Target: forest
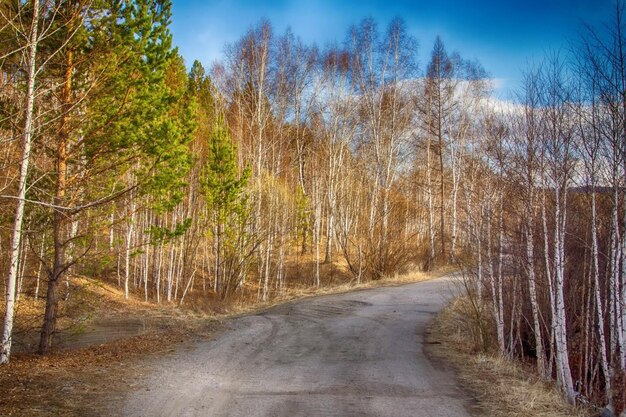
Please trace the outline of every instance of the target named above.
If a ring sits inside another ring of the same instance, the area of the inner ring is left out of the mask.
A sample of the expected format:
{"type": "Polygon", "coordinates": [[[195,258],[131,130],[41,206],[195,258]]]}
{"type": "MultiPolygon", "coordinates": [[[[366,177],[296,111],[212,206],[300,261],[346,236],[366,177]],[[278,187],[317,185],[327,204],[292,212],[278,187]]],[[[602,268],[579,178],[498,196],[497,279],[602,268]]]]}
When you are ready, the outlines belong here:
{"type": "Polygon", "coordinates": [[[512,101],[496,100],[490,74],[480,63],[448,50],[440,37],[431,45],[420,45],[400,18],[381,29],[371,17],[346,29],[344,38],[324,47],[303,43],[291,29],[275,34],[270,21],[262,20],[224,50],[224,59],[207,68],[198,61],[187,64],[171,41],[171,3],[167,0],[9,0],[0,2],[0,262],[4,295],[0,364],[9,362],[16,310],[22,300],[41,300],[39,353],[50,352],[62,301],[70,295],[72,278],[89,277],[120,286],[126,298],[181,306],[191,297],[223,302],[264,303],[295,287],[318,287],[332,283],[335,275],[355,284],[405,272],[450,266],[461,271],[474,314],[476,348],[528,363],[546,380],[554,380],[566,399],[624,408],[626,376],[626,62],[623,3],[618,1],[612,21],[601,27],[581,27],[581,35],[565,50],[551,52],[524,70],[523,85],[512,101]]]}

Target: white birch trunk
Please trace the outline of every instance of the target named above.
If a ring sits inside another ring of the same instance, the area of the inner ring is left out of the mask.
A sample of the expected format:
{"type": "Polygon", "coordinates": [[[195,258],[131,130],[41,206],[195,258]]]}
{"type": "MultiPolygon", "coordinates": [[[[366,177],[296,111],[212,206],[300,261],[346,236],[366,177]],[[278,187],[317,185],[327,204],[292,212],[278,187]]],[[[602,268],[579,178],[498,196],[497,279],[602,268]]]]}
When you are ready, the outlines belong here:
{"type": "Polygon", "coordinates": [[[129,299],[129,290],[130,268],[130,259],[131,245],[134,229],[133,219],[131,218],[129,222],[125,240],[125,263],[124,286],[124,295],[125,299],[129,299]]]}
{"type": "Polygon", "coordinates": [[[428,203],[428,221],[430,244],[430,262],[434,261],[435,255],[435,228],[433,198],[433,188],[432,183],[431,162],[430,164],[431,156],[431,142],[429,138],[427,148],[427,181],[428,203]]]}
{"type": "Polygon", "coordinates": [[[454,263],[456,260],[456,253],[457,231],[457,211],[458,189],[458,183],[459,181],[457,176],[453,174],[453,181],[451,211],[451,232],[450,255],[450,260],[454,263]]]}
{"type": "Polygon", "coordinates": [[[474,232],[477,246],[478,261],[477,270],[477,282],[476,284],[477,298],[480,302],[482,299],[483,288],[484,278],[482,248],[483,233],[484,211],[484,207],[483,202],[479,202],[479,221],[475,224],[475,228],[474,232]]]}
{"type": "Polygon", "coordinates": [[[493,212],[490,196],[488,203],[487,213],[488,217],[487,222],[487,261],[490,287],[492,298],[492,305],[494,320],[496,324],[496,332],[500,355],[505,355],[504,334],[504,329],[501,311],[501,289],[499,292],[498,288],[500,284],[497,280],[494,270],[492,227],[492,222],[493,212]]]}
{"type": "MultiPolygon", "coordinates": [[[[622,370],[626,371],[626,236],[622,236],[621,255],[622,272],[621,275],[621,318],[621,339],[620,344],[621,354],[621,362],[622,370]]],[[[626,232],[626,204],[624,210],[624,216],[623,223],[624,229],[626,232]]],[[[624,172],[626,175],[626,168],[624,172]]]]}
{"type": "Polygon", "coordinates": [[[134,231],[135,215],[135,211],[132,193],[131,192],[130,198],[131,202],[130,209],[130,213],[128,213],[129,220],[128,221],[128,226],[125,241],[125,263],[124,286],[124,295],[125,299],[129,299],[129,288],[130,270],[130,266],[131,248],[134,231]]]}
{"type": "Polygon", "coordinates": [[[564,271],[565,267],[564,250],[565,238],[567,187],[565,187],[564,191],[562,207],[561,206],[561,198],[559,189],[555,189],[555,231],[554,236],[555,286],[555,318],[556,323],[555,330],[555,340],[556,358],[558,382],[568,401],[572,404],[575,402],[575,396],[569,361],[567,335],[567,327],[564,294],[564,271]]]}
{"type": "Polygon", "coordinates": [[[506,354],[505,340],[504,335],[504,311],[503,288],[503,272],[504,252],[503,248],[504,238],[503,198],[505,198],[501,192],[500,199],[499,221],[498,232],[498,262],[497,285],[498,301],[497,318],[497,332],[500,344],[500,347],[503,355],[506,354]]]}
{"type": "Polygon", "coordinates": [[[556,330],[556,322],[555,318],[556,314],[555,309],[556,304],[555,299],[554,283],[552,271],[553,267],[550,254],[549,234],[547,222],[545,186],[545,181],[543,185],[544,190],[542,193],[542,221],[543,231],[544,249],[545,271],[548,284],[548,288],[550,303],[551,322],[550,331],[550,355],[549,366],[547,371],[547,375],[552,375],[552,361],[555,355],[555,351],[554,347],[556,330]]]}
{"type": "MultiPolygon", "coordinates": [[[[151,238],[149,230],[146,237],[146,247],[144,259],[144,272],[143,276],[144,282],[143,281],[144,287],[144,299],[146,303],[148,300],[148,282],[150,266],[150,250],[151,246],[150,241],[151,238]]],[[[152,218],[152,214],[150,213],[146,215],[147,223],[144,227],[144,231],[147,228],[145,227],[151,224],[152,218]]]]}
{"type": "Polygon", "coordinates": [[[21,242],[27,183],[27,177],[30,159],[33,124],[33,112],[35,96],[36,64],[36,58],[38,42],[39,0],[33,0],[33,15],[29,39],[27,63],[28,67],[28,77],[26,94],[27,98],[25,113],[24,129],[22,141],[23,146],[16,206],[9,264],[10,265],[6,289],[6,303],[2,339],[0,343],[0,364],[8,363],[10,358],[15,304],[15,294],[21,242]]]}
{"type": "Polygon", "coordinates": [[[321,284],[320,269],[320,251],[321,217],[321,206],[319,186],[317,183],[314,190],[315,196],[315,215],[314,224],[315,266],[315,283],[317,288],[319,288],[321,284]]]}
{"type": "Polygon", "coordinates": [[[596,199],[596,194],[594,189],[591,196],[591,205],[592,215],[591,224],[592,246],[593,280],[594,284],[594,292],[597,316],[596,316],[598,332],[598,338],[600,358],[600,362],[603,373],[605,385],[606,400],[609,404],[612,398],[611,379],[611,374],[607,357],[607,350],[605,332],[604,311],[600,289],[599,270],[599,255],[597,233],[597,222],[596,199]]]}
{"type": "Polygon", "coordinates": [[[45,232],[42,237],[42,241],[38,262],[38,267],[36,277],[36,285],[34,293],[34,300],[38,300],[39,295],[40,285],[41,274],[43,266],[43,263],[41,259],[43,259],[45,247],[45,241],[46,237],[45,232]]]}
{"type": "Polygon", "coordinates": [[[531,307],[531,311],[533,319],[533,327],[535,339],[535,345],[537,360],[537,369],[540,376],[545,379],[551,378],[547,371],[546,360],[541,329],[540,314],[539,305],[537,297],[535,265],[534,234],[533,200],[531,195],[527,218],[527,224],[525,228],[526,246],[526,261],[525,265],[528,282],[531,307]]]}

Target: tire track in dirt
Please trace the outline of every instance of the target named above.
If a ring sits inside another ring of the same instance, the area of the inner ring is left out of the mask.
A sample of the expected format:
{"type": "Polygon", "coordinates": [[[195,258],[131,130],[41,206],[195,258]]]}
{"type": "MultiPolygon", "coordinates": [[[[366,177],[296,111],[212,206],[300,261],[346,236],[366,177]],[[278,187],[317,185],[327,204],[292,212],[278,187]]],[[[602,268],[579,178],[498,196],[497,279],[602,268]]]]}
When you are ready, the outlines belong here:
{"type": "Polygon", "coordinates": [[[430,361],[423,352],[424,336],[429,322],[450,296],[451,278],[445,278],[395,287],[386,287],[312,298],[282,305],[260,314],[241,317],[227,322],[229,329],[211,341],[198,343],[190,350],[182,351],[153,362],[141,388],[128,394],[121,415],[132,416],[389,416],[430,416],[467,417],[471,402],[457,386],[454,375],[430,361]]]}

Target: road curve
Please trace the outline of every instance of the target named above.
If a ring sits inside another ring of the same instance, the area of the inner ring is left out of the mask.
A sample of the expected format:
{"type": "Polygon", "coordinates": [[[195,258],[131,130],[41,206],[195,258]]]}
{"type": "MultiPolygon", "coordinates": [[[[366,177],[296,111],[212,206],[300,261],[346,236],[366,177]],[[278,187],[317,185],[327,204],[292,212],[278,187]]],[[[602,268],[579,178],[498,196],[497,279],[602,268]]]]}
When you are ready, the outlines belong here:
{"type": "Polygon", "coordinates": [[[214,340],[199,343],[189,350],[175,353],[154,364],[142,387],[128,396],[124,404],[123,415],[152,417],[157,416],[342,416],[404,416],[453,417],[468,416],[469,401],[457,386],[453,375],[430,361],[423,352],[424,333],[434,314],[441,309],[451,294],[450,277],[394,287],[386,287],[307,299],[282,305],[260,314],[241,317],[227,322],[228,329],[214,340]]]}

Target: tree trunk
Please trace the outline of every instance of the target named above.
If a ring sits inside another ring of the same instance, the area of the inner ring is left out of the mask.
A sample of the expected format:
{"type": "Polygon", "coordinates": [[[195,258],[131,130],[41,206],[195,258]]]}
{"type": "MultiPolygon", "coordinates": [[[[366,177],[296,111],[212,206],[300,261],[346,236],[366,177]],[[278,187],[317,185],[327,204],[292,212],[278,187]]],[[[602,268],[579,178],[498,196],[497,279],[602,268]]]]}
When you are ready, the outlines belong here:
{"type": "Polygon", "coordinates": [[[566,199],[567,187],[565,187],[562,195],[563,203],[560,200],[560,192],[557,188],[555,192],[555,227],[554,240],[555,278],[555,315],[554,320],[556,321],[555,330],[555,339],[556,357],[558,382],[569,403],[573,404],[575,401],[575,396],[569,361],[569,356],[567,336],[566,307],[564,297],[564,279],[565,261],[564,257],[566,213],[566,199]]]}
{"type": "Polygon", "coordinates": [[[30,159],[33,121],[33,112],[35,96],[36,64],[36,59],[38,40],[39,0],[33,0],[33,14],[30,35],[30,42],[28,50],[28,62],[27,102],[24,114],[25,118],[22,142],[23,146],[16,206],[9,264],[10,265],[9,274],[7,278],[5,315],[4,319],[2,339],[0,343],[0,364],[8,363],[10,358],[15,304],[15,293],[21,242],[27,183],[26,184],[30,159]]]}
{"type": "Polygon", "coordinates": [[[591,205],[592,215],[591,224],[592,246],[592,255],[594,286],[595,303],[596,305],[599,351],[601,361],[600,362],[604,378],[607,403],[611,403],[612,396],[611,381],[611,375],[607,357],[606,340],[605,333],[604,310],[601,295],[599,275],[599,255],[597,233],[597,221],[596,198],[595,188],[591,196],[591,205]]]}
{"type": "Polygon", "coordinates": [[[429,137],[427,147],[427,167],[426,171],[427,177],[428,209],[428,217],[429,239],[430,243],[429,254],[429,270],[433,261],[434,261],[436,248],[435,243],[435,224],[434,215],[433,192],[431,165],[431,141],[429,137]]]}
{"type": "MultiPolygon", "coordinates": [[[[135,220],[134,205],[135,204],[131,203],[130,208],[130,213],[128,213],[128,225],[125,242],[125,264],[124,287],[124,295],[125,299],[129,299],[129,290],[130,268],[131,247],[132,239],[134,232],[134,222],[135,220]]],[[[130,197],[132,200],[132,193],[130,197]]]]}
{"type": "MultiPolygon", "coordinates": [[[[56,327],[58,304],[58,285],[67,267],[65,263],[65,238],[64,233],[67,217],[63,211],[56,209],[53,216],[53,246],[54,256],[52,272],[49,276],[44,322],[42,327],[39,348],[41,354],[47,353],[51,347],[52,337],[56,327]]],[[[67,51],[62,94],[62,114],[60,119],[59,140],[57,147],[57,156],[56,177],[57,184],[54,202],[57,207],[63,206],[66,193],[69,131],[69,120],[71,107],[72,75],[74,67],[72,51],[67,51]]]]}
{"type": "Polygon", "coordinates": [[[539,303],[538,300],[536,286],[535,260],[534,239],[534,230],[533,199],[531,193],[527,210],[525,231],[526,243],[526,259],[525,266],[528,283],[534,334],[535,338],[535,348],[537,359],[537,371],[541,378],[548,379],[552,377],[547,372],[545,352],[541,328],[539,303]]]}

